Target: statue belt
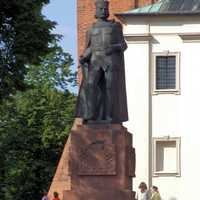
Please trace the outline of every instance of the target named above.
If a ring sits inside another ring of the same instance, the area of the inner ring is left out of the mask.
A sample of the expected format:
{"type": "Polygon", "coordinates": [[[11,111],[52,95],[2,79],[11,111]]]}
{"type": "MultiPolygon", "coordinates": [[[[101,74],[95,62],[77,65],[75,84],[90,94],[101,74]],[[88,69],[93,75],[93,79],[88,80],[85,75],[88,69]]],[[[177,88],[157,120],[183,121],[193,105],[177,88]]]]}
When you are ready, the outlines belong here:
{"type": "Polygon", "coordinates": [[[102,47],[104,48],[100,47],[99,47],[92,48],[92,51],[97,52],[105,52],[107,48],[108,47],[102,47]]]}

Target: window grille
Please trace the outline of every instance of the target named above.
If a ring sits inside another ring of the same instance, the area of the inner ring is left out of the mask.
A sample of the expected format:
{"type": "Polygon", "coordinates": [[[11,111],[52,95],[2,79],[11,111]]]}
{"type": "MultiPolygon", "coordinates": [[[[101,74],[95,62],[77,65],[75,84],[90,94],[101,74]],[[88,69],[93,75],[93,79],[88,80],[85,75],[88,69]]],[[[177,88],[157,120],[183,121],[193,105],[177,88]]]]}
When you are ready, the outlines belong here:
{"type": "Polygon", "coordinates": [[[176,89],[176,56],[157,56],[156,59],[156,89],[160,90],[161,89],[176,89]]]}
{"type": "Polygon", "coordinates": [[[180,90],[179,79],[179,53],[167,53],[163,52],[165,53],[154,53],[153,56],[153,67],[154,65],[153,72],[153,92],[154,94],[165,93],[172,93],[179,94],[180,90]]]}

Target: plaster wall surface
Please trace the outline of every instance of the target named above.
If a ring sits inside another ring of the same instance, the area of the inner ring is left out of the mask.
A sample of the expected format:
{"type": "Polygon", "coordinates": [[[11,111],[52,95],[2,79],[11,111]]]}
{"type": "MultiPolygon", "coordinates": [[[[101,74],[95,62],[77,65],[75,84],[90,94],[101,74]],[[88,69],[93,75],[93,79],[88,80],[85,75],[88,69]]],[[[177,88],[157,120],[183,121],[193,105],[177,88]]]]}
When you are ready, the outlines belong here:
{"type": "Polygon", "coordinates": [[[144,43],[127,44],[129,45],[129,47],[125,54],[126,66],[126,77],[128,101],[129,122],[125,124],[130,132],[133,133],[133,145],[136,150],[136,177],[133,181],[134,189],[136,191],[141,180],[147,182],[148,182],[148,141],[149,127],[148,116],[147,114],[149,109],[148,102],[149,95],[148,86],[149,88],[148,79],[148,74],[149,62],[148,64],[149,56],[149,46],[148,41],[144,43]]]}

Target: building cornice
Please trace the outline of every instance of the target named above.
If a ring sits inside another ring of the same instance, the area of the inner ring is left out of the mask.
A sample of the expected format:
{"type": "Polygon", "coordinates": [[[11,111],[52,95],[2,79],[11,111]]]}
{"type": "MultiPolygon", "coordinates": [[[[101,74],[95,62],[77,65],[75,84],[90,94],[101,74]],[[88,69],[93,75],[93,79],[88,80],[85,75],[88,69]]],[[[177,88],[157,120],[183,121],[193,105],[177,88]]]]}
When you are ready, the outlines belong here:
{"type": "Polygon", "coordinates": [[[130,41],[149,41],[153,38],[151,34],[124,34],[125,39],[129,42],[130,41]]]}
{"type": "Polygon", "coordinates": [[[183,41],[195,41],[199,40],[200,42],[200,32],[196,33],[180,33],[178,34],[181,38],[183,41]]]}

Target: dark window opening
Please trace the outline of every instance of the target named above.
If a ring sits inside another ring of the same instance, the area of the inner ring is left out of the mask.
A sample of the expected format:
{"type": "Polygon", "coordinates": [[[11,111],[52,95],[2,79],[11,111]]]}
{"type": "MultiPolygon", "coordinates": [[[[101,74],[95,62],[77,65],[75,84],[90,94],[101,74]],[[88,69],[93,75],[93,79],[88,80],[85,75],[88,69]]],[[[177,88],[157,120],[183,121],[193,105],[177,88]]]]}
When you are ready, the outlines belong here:
{"type": "Polygon", "coordinates": [[[176,56],[156,56],[156,89],[159,90],[172,89],[176,89],[176,56]]]}

